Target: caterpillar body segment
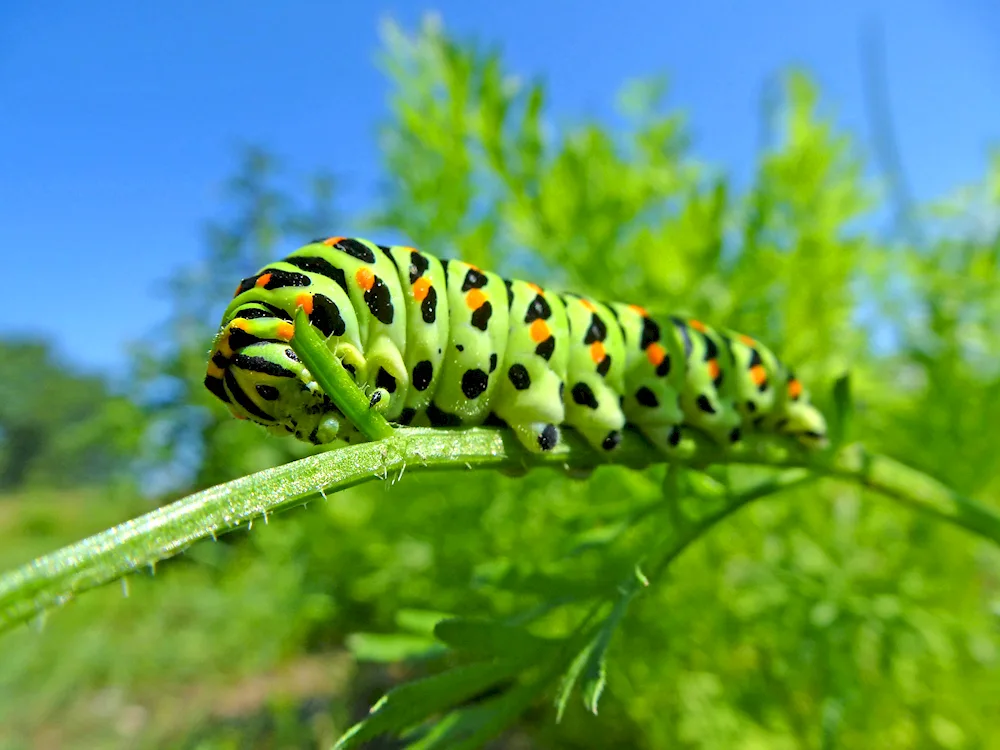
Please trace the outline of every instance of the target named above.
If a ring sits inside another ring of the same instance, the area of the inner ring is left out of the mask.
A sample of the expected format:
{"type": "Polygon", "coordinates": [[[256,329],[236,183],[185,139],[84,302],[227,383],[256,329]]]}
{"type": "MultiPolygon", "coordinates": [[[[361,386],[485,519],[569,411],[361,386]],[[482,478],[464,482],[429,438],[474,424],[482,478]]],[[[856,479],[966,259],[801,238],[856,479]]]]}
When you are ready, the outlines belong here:
{"type": "Polygon", "coordinates": [[[508,280],[460,261],[442,261],[407,246],[384,247],[364,240],[335,237],[308,244],[242,281],[225,313],[211,353],[205,384],[237,417],[256,421],[274,432],[321,444],[349,435],[352,429],[289,347],[293,316],[300,306],[356,381],[389,420],[404,425],[455,427],[486,424],[509,426],[525,446],[534,451],[549,451],[558,444],[562,425],[576,430],[598,451],[615,451],[627,423],[667,452],[679,442],[681,425],[693,426],[726,445],[753,431],[788,434],[813,447],[825,443],[826,424],[822,414],[811,405],[800,381],[766,347],[748,336],[677,317],[654,317],[637,305],[601,302],[572,294],[558,294],[526,281],[508,280]]]}

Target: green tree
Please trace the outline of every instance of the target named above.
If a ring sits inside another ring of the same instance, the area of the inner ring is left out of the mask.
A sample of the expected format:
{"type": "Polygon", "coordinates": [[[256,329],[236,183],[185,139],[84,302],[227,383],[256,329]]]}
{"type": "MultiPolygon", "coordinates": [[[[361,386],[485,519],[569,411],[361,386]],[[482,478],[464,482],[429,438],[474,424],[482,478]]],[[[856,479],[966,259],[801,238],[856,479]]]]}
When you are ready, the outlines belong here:
{"type": "Polygon", "coordinates": [[[66,487],[103,484],[127,474],[141,434],[141,413],[129,400],[113,393],[104,379],[75,371],[58,357],[47,343],[33,340],[1,340],[0,345],[0,491],[9,492],[30,486],[66,487]]]}

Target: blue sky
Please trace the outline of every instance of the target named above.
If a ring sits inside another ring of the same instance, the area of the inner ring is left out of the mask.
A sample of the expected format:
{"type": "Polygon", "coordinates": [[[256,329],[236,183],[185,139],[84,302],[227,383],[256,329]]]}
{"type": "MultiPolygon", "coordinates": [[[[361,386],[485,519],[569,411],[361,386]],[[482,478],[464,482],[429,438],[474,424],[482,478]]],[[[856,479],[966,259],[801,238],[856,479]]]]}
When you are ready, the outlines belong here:
{"type": "Polygon", "coordinates": [[[3,259],[5,309],[0,335],[43,334],[71,361],[91,369],[121,371],[127,342],[155,335],[156,325],[168,312],[163,283],[173,271],[197,261],[203,251],[202,226],[224,205],[219,183],[232,172],[239,143],[259,143],[278,153],[296,171],[332,170],[343,182],[342,208],[370,209],[381,172],[374,131],[386,114],[387,85],[377,66],[380,19],[390,16],[412,29],[425,11],[437,11],[450,31],[501,46],[509,71],[548,81],[552,122],[607,115],[623,80],[666,72],[672,83],[671,101],[689,112],[696,154],[741,176],[750,172],[757,140],[761,86],[788,65],[804,65],[819,79],[828,111],[869,144],[858,49],[862,25],[877,18],[885,29],[888,82],[899,147],[916,197],[931,198],[980,176],[989,144],[1000,142],[1000,4],[990,0],[808,3],[787,1],[683,3],[648,0],[477,3],[454,0],[435,2],[179,1],[169,2],[2,0],[0,4],[0,255],[3,259]]]}

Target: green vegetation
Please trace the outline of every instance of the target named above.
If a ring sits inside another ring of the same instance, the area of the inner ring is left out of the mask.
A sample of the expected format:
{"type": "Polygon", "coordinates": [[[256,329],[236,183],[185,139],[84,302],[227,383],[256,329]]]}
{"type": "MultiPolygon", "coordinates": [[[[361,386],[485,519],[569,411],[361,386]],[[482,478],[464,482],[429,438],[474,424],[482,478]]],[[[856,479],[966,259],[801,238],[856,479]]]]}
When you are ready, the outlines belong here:
{"type": "Polygon", "coordinates": [[[0,340],[0,492],[42,487],[106,484],[123,479],[129,468],[130,457],[135,455],[141,433],[142,417],[137,407],[125,398],[113,394],[107,384],[97,377],[67,372],[65,366],[46,343],[27,340],[0,340]]]}
{"type": "MultiPolygon", "coordinates": [[[[183,554],[116,585],[95,590],[30,626],[0,636],[0,746],[278,747],[330,745],[392,687],[398,689],[374,718],[408,711],[410,719],[475,698],[435,727],[438,734],[487,726],[510,714],[503,746],[682,748],[1000,748],[995,727],[1000,694],[1000,550],[986,540],[884,499],[856,482],[726,464],[703,471],[601,467],[583,483],[553,471],[420,474],[357,486],[245,530],[196,544],[183,554]],[[576,680],[558,681],[568,664],[576,680]]],[[[789,73],[781,102],[768,112],[765,142],[751,186],[743,189],[692,154],[682,116],[666,106],[661,83],[633,83],[622,92],[622,127],[590,122],[550,132],[542,85],[515,85],[501,58],[449,40],[430,28],[412,37],[390,28],[386,68],[394,83],[392,114],[381,135],[388,184],[368,233],[399,232],[435,252],[600,296],[634,300],[754,331],[795,363],[827,414],[852,416],[840,432],[996,509],[1000,477],[994,442],[1000,434],[1000,154],[985,167],[983,181],[915,214],[926,240],[917,246],[878,232],[877,219],[887,200],[850,135],[838,129],[806,75],[789,73]],[[853,407],[835,382],[850,370],[853,407]]],[[[137,353],[132,401],[56,366],[67,407],[29,399],[34,378],[2,369],[0,418],[6,496],[0,499],[0,565],[7,569],[151,508],[139,492],[164,485],[177,496],[316,452],[230,419],[200,387],[207,343],[236,279],[304,239],[336,229],[329,178],[307,179],[300,199],[274,187],[285,178],[264,152],[251,152],[233,181],[232,223],[211,226],[205,265],[176,280],[176,312],[157,348],[137,353]],[[14,461],[14,427],[50,435],[14,461]],[[123,483],[121,456],[142,458],[133,491],[123,483]],[[77,412],[71,393],[100,393],[77,412]],[[51,485],[60,473],[72,491],[51,485]]],[[[903,473],[902,494],[933,494],[937,485],[903,473]]]]}

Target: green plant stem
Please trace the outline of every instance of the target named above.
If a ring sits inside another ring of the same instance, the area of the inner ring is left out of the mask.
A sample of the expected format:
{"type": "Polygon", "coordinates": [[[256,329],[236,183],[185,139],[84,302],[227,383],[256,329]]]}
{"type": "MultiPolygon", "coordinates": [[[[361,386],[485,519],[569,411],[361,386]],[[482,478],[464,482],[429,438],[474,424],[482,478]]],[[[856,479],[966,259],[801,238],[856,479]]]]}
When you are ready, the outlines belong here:
{"type": "Polygon", "coordinates": [[[728,498],[719,509],[697,520],[681,519],[673,525],[673,534],[665,538],[662,548],[648,557],[654,566],[649,572],[649,578],[653,580],[658,579],[669,566],[690,546],[722,521],[753,502],[785,490],[801,486],[816,480],[816,475],[800,468],[787,470],[771,480],[762,482],[757,486],[728,498]]]}
{"type": "Polygon", "coordinates": [[[915,509],[935,516],[1000,544],[1000,514],[991,508],[968,499],[929,476],[889,457],[870,453],[856,444],[840,451],[818,466],[809,466],[828,475],[856,482],[915,509]]]}
{"type": "Polygon", "coordinates": [[[325,342],[310,323],[304,310],[300,306],[295,315],[295,333],[290,343],[297,354],[324,391],[348,420],[369,440],[379,440],[393,435],[394,429],[379,412],[371,408],[369,401],[339,360],[330,351],[325,342]]]}
{"type": "MultiPolygon", "coordinates": [[[[213,487],[44,556],[0,577],[0,630],[27,621],[85,591],[150,566],[185,549],[198,540],[223,534],[281,510],[324,498],[328,494],[378,478],[395,480],[407,472],[535,468],[539,467],[585,469],[608,463],[607,455],[594,452],[570,430],[555,451],[545,454],[531,454],[507,431],[476,428],[457,430],[397,429],[391,438],[320,454],[213,487]]],[[[886,457],[870,455],[854,445],[832,454],[808,455],[792,443],[775,439],[748,440],[737,449],[724,451],[694,432],[686,432],[675,455],[668,457],[629,431],[614,457],[614,463],[639,469],[666,460],[697,466],[719,462],[807,468],[816,473],[852,481],[969,530],[1000,545],[1000,517],[994,511],[970,501],[923,474],[886,457]]]]}

